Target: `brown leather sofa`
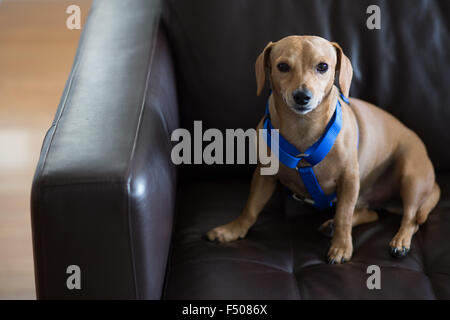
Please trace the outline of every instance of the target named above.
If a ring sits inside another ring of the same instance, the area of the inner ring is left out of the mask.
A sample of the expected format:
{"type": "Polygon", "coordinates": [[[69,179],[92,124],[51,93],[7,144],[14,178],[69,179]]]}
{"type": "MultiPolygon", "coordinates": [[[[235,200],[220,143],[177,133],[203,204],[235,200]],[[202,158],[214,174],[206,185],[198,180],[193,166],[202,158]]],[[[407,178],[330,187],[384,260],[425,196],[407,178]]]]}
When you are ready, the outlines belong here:
{"type": "Polygon", "coordinates": [[[211,1],[97,0],[93,4],[70,75],[54,120],[45,138],[33,185],[31,203],[37,294],[40,299],[90,299],[95,298],[164,299],[450,299],[450,130],[450,49],[450,2],[446,0],[359,0],[283,0],[211,1]],[[210,243],[203,238],[207,230],[238,217],[247,197],[253,165],[188,165],[177,167],[171,163],[171,132],[178,127],[192,129],[194,120],[203,120],[203,128],[253,128],[263,114],[267,91],[260,97],[255,96],[254,61],[267,42],[292,34],[315,34],[338,42],[352,61],[355,73],[350,96],[362,98],[381,106],[399,118],[423,139],[435,166],[442,191],[441,201],[413,240],[411,253],[404,259],[391,258],[387,246],[400,224],[400,216],[382,212],[378,222],[356,227],[353,232],[354,254],[352,261],[343,265],[327,265],[326,254],[330,241],[317,232],[318,225],[332,216],[332,212],[318,212],[294,200],[280,187],[244,240],[226,244],[210,243]],[[373,3],[381,7],[381,30],[368,30],[366,8],[373,3]],[[381,290],[369,290],[366,285],[368,265],[378,265],[381,270],[381,290]],[[81,272],[81,289],[69,290],[66,285],[69,265],[79,265],[81,272]]]}

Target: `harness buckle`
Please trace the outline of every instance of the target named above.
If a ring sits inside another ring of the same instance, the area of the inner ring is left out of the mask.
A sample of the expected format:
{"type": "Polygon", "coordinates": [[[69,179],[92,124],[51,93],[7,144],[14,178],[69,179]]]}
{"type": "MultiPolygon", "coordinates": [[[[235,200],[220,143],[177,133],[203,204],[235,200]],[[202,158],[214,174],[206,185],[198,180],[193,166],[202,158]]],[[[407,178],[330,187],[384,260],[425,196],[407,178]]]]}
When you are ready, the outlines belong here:
{"type": "Polygon", "coordinates": [[[295,156],[298,158],[305,158],[310,156],[310,154],[299,154],[295,156]]]}
{"type": "Polygon", "coordinates": [[[295,170],[299,172],[300,164],[301,161],[308,161],[304,158],[306,158],[310,156],[310,154],[301,153],[297,155],[294,157],[301,159],[298,162],[296,168],[295,166],[295,170]]]}
{"type": "Polygon", "coordinates": [[[301,167],[300,166],[300,160],[299,162],[295,168],[296,171],[300,173],[300,169],[303,168],[310,168],[313,166],[309,165],[301,167]]]}
{"type": "Polygon", "coordinates": [[[293,192],[292,197],[293,199],[299,202],[307,203],[308,204],[314,206],[314,200],[300,196],[294,193],[293,192]]]}

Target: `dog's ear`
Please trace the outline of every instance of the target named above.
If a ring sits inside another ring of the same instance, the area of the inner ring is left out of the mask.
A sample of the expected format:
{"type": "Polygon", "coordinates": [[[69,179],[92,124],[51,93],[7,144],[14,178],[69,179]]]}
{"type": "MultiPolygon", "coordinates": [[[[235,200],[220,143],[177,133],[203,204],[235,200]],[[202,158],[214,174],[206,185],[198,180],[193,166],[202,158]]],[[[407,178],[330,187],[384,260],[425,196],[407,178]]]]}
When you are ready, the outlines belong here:
{"type": "Polygon", "coordinates": [[[339,79],[338,81],[341,92],[347,97],[349,96],[349,92],[353,75],[353,69],[350,61],[346,55],[344,54],[342,49],[339,44],[334,42],[330,43],[336,48],[337,57],[336,72],[339,73],[339,79]]]}
{"type": "Polygon", "coordinates": [[[261,93],[264,87],[265,83],[266,72],[269,70],[270,73],[270,63],[269,58],[271,50],[274,44],[275,43],[269,42],[263,51],[258,57],[255,64],[255,68],[257,87],[257,95],[259,96],[261,93]]]}

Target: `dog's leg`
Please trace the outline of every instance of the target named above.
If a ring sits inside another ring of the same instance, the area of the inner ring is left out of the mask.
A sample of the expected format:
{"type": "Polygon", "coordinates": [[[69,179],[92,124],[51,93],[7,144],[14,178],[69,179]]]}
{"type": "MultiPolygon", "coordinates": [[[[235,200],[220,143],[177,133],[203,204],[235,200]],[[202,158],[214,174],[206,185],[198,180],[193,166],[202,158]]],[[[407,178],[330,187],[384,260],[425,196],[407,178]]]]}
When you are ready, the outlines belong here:
{"type": "Polygon", "coordinates": [[[410,250],[411,242],[413,235],[419,230],[419,224],[424,223],[429,213],[434,208],[439,198],[440,190],[436,183],[430,192],[426,193],[426,184],[423,183],[424,178],[411,175],[405,175],[402,179],[400,192],[403,204],[403,214],[400,229],[391,241],[389,245],[391,254],[396,257],[403,257],[407,255],[410,250]]]}
{"type": "Polygon", "coordinates": [[[339,264],[350,260],[353,252],[352,238],[351,234],[353,221],[353,215],[359,192],[359,184],[358,165],[357,161],[352,170],[344,172],[337,185],[337,194],[338,200],[336,208],[336,213],[333,220],[334,222],[334,233],[331,242],[331,246],[328,252],[328,260],[330,264],[339,264]]]}
{"type": "Polygon", "coordinates": [[[400,229],[391,241],[389,245],[391,254],[396,257],[403,257],[407,255],[410,249],[412,237],[418,230],[419,226],[416,222],[415,218],[417,211],[417,206],[412,205],[408,205],[404,207],[404,211],[400,229]]]}
{"type": "MultiPolygon", "coordinates": [[[[354,211],[352,218],[352,228],[362,224],[374,222],[378,220],[378,215],[376,211],[370,210],[366,208],[359,208],[354,211]]],[[[323,235],[331,238],[334,233],[334,219],[330,219],[325,222],[319,227],[318,231],[323,235]]]]}
{"type": "Polygon", "coordinates": [[[430,212],[437,204],[439,200],[440,196],[440,189],[437,183],[435,183],[433,189],[431,193],[427,198],[419,209],[417,214],[416,221],[419,225],[422,225],[427,219],[430,212]]]}
{"type": "Polygon", "coordinates": [[[275,176],[260,175],[260,166],[258,166],[254,172],[251,184],[250,193],[247,203],[243,211],[239,217],[230,223],[217,227],[207,233],[207,238],[211,241],[217,240],[220,242],[228,242],[233,241],[239,238],[244,238],[250,228],[256,221],[259,214],[270,199],[276,188],[276,180],[275,176]]]}

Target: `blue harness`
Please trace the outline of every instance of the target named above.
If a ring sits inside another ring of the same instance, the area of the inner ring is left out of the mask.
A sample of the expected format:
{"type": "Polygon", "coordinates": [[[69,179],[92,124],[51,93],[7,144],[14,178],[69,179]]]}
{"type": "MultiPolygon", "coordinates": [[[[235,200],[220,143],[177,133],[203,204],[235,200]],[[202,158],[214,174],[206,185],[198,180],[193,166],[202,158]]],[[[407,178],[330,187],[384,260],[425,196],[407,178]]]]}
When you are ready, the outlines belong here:
{"type": "MultiPolygon", "coordinates": [[[[338,99],[335,111],[326,128],[324,133],[317,142],[310,147],[303,153],[294,146],[279,134],[279,146],[278,150],[273,150],[283,164],[288,167],[298,171],[304,185],[313,201],[311,203],[318,209],[325,209],[333,206],[333,202],[336,198],[336,193],[329,195],[325,195],[317,180],[313,170],[313,167],[322,161],[327,155],[333,146],[338,135],[342,127],[342,108],[338,99]],[[309,166],[300,167],[299,164],[303,160],[309,163],[309,166]]],[[[269,99],[266,106],[263,135],[268,146],[271,148],[271,135],[270,130],[274,129],[270,120],[269,105],[269,99]]],[[[349,104],[349,100],[341,93],[340,96],[345,103],[349,104]]]]}

